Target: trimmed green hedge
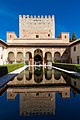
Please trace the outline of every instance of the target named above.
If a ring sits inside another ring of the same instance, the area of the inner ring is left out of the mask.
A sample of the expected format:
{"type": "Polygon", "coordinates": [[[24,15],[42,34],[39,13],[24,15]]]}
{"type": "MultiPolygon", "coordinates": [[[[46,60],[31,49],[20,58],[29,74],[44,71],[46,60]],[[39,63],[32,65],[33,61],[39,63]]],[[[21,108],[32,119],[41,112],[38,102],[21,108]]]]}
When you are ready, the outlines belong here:
{"type": "Polygon", "coordinates": [[[53,66],[57,67],[71,71],[80,72],[80,64],[72,64],[60,63],[53,63],[53,66]]]}
{"type": "Polygon", "coordinates": [[[19,63],[17,64],[13,64],[1,65],[0,68],[0,77],[4,75],[17,69],[24,66],[24,63],[19,63]]]}

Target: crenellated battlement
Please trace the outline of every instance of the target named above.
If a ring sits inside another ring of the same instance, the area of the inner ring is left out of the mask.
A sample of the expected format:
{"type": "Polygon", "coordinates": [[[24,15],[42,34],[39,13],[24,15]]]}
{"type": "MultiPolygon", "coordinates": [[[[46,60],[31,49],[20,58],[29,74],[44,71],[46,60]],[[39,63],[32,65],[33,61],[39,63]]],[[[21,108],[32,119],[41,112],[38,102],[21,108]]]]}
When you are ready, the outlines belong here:
{"type": "Polygon", "coordinates": [[[39,16],[33,15],[19,15],[20,18],[40,18],[38,19],[43,18],[54,18],[54,15],[50,16],[52,15],[40,15],[42,16],[38,15],[39,16]]]}

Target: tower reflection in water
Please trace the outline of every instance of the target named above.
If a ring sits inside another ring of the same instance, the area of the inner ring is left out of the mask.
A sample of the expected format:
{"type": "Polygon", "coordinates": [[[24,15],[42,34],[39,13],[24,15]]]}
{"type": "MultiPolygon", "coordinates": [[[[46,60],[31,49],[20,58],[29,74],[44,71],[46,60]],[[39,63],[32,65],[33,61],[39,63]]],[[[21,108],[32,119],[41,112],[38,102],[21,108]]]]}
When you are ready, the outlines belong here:
{"type": "Polygon", "coordinates": [[[24,115],[24,116],[32,114],[38,114],[36,115],[44,114],[46,115],[51,114],[55,115],[56,105],[56,92],[58,92],[61,96],[63,98],[69,98],[70,96],[70,88],[65,81],[61,75],[61,73],[56,71],[49,68],[45,69],[41,68],[34,68],[34,71],[33,68],[30,68],[24,71],[24,72],[20,74],[21,75],[19,79],[19,74],[18,76],[13,79],[15,80],[13,80],[8,83],[9,87],[7,90],[7,99],[11,99],[12,100],[16,98],[17,94],[21,95],[20,96],[20,115],[24,115]],[[55,86],[50,86],[50,84],[50,83],[54,85],[57,85],[55,86]],[[29,85],[36,85],[37,86],[28,86],[29,85]],[[43,85],[49,85],[49,86],[42,86],[43,85]],[[26,85],[24,88],[25,83],[26,85]],[[39,86],[38,87],[37,85],[41,85],[39,86]],[[21,81],[20,79],[21,77],[21,81]]]}

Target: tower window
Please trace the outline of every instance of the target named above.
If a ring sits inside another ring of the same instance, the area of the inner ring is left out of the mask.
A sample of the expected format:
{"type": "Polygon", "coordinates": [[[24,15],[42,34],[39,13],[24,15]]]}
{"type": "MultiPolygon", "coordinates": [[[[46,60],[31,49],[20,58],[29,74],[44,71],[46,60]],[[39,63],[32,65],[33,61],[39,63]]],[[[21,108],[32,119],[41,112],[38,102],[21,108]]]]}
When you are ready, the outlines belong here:
{"type": "Polygon", "coordinates": [[[50,37],[50,34],[48,34],[48,37],[50,37]]]}
{"type": "Polygon", "coordinates": [[[39,38],[39,35],[36,35],[36,38],[39,38]]]}
{"type": "Polygon", "coordinates": [[[65,92],[65,95],[67,95],[67,92],[65,92]]]}
{"type": "Polygon", "coordinates": [[[48,95],[50,98],[50,93],[48,95]]]}
{"type": "Polygon", "coordinates": [[[74,46],[74,51],[76,51],[76,46],[74,46]]]}
{"type": "Polygon", "coordinates": [[[39,93],[37,91],[36,96],[39,96],[39,93]]]}
{"type": "Polygon", "coordinates": [[[66,39],[66,36],[65,37],[66,39]]]}
{"type": "Polygon", "coordinates": [[[10,39],[12,36],[13,35],[10,35],[10,39]]]}

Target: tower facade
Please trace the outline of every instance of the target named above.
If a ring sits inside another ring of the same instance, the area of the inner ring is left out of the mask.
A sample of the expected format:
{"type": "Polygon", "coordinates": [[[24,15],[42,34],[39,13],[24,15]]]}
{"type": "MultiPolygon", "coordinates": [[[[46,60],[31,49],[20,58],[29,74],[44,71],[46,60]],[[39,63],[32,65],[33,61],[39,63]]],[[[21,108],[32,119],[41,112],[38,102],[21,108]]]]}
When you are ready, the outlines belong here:
{"type": "Polygon", "coordinates": [[[31,16],[27,15],[28,16],[25,15],[21,16],[20,14],[19,19],[19,38],[28,38],[32,39],[30,38],[34,39],[33,38],[37,39],[40,38],[38,39],[45,38],[55,38],[55,21],[54,16],[37,16],[39,17],[35,16],[31,16]]]}
{"type": "Polygon", "coordinates": [[[59,38],[55,38],[55,20],[54,16],[37,16],[23,15],[19,15],[19,37],[17,37],[15,32],[7,32],[7,46],[8,46],[7,50],[7,54],[8,62],[11,63],[18,63],[23,62],[29,65],[31,65],[38,64],[38,60],[40,65],[41,64],[53,65],[52,64],[52,62],[69,62],[69,58],[70,54],[69,50],[67,50],[67,49],[69,45],[69,33],[67,32],[63,32],[57,37],[59,38]]]}

